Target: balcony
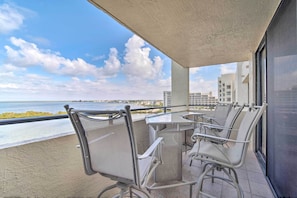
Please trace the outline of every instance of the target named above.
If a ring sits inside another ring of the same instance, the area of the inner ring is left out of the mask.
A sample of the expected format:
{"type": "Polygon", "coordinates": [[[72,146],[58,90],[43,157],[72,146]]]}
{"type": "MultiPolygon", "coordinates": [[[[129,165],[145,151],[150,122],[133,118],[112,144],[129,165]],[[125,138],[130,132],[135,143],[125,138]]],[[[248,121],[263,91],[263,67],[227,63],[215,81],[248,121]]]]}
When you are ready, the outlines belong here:
{"type": "MultiPolygon", "coordinates": [[[[11,125],[4,125],[0,126],[0,131],[10,129],[10,132],[24,140],[4,146],[0,149],[0,158],[5,160],[0,160],[0,176],[1,180],[0,191],[1,195],[5,197],[96,197],[99,191],[114,182],[97,174],[90,176],[85,175],[84,172],[80,149],[75,146],[79,144],[77,138],[68,119],[61,119],[59,120],[34,122],[11,125]],[[43,134],[43,138],[34,138],[39,134],[43,134]]],[[[238,170],[239,180],[244,192],[245,197],[273,197],[259,164],[253,151],[250,149],[244,166],[238,170]]],[[[145,151],[149,143],[148,127],[143,118],[133,118],[139,152],[145,151]]],[[[213,183],[207,181],[204,189],[213,195],[219,197],[236,197],[236,192],[232,187],[217,180],[213,183]]],[[[194,161],[191,167],[190,162],[187,156],[186,151],[183,154],[183,177],[193,180],[198,178],[201,172],[202,165],[200,161],[194,161]]],[[[152,197],[189,197],[189,186],[182,186],[180,187],[152,191],[152,197]]],[[[111,197],[116,191],[106,193],[105,197],[111,197]]],[[[195,196],[197,190],[194,184],[193,193],[195,196]]]]}

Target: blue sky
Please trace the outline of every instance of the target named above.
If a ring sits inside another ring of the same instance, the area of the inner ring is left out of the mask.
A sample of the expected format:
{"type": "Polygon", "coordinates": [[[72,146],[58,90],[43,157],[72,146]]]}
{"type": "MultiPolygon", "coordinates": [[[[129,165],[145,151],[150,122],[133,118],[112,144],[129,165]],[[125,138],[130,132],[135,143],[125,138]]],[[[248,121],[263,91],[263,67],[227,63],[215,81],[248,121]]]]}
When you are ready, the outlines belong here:
{"type": "MultiPolygon", "coordinates": [[[[162,99],[163,91],[171,91],[171,59],[159,51],[85,0],[77,1],[68,1],[32,0],[0,1],[0,101],[43,100],[80,100],[127,99],[162,99]]],[[[206,93],[211,91],[217,96],[217,77],[223,73],[235,72],[235,63],[190,69],[190,91],[206,93]]]]}

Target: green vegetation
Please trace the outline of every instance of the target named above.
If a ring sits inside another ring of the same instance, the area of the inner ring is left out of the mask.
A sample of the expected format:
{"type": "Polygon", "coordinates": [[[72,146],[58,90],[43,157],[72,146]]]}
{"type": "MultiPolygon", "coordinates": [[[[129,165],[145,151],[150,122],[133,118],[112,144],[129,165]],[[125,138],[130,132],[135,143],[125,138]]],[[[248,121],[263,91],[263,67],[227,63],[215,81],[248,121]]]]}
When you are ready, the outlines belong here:
{"type": "Polygon", "coordinates": [[[45,116],[62,115],[67,113],[65,112],[60,111],[54,114],[55,113],[45,112],[28,111],[27,112],[19,113],[12,112],[8,112],[0,114],[0,119],[8,119],[19,118],[36,117],[45,116]]]}
{"type": "Polygon", "coordinates": [[[164,111],[161,109],[152,109],[150,110],[143,110],[133,111],[130,113],[134,114],[132,113],[138,114],[145,113],[143,114],[154,113],[161,113],[164,111]]]}

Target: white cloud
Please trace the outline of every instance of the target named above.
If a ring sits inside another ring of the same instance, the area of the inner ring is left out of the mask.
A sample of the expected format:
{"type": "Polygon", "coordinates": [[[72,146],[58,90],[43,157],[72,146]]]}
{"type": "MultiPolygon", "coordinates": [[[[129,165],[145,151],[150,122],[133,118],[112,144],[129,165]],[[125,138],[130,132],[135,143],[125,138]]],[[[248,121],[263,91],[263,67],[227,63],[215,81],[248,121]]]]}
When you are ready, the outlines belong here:
{"type": "Polygon", "coordinates": [[[235,73],[236,71],[236,63],[231,63],[227,64],[222,64],[220,68],[221,72],[221,74],[235,73]]]}
{"type": "Polygon", "coordinates": [[[212,92],[213,97],[214,96],[217,96],[217,79],[211,80],[206,80],[202,77],[197,77],[192,80],[191,79],[190,86],[190,92],[193,93],[207,93],[212,92]]]}
{"type": "Polygon", "coordinates": [[[113,48],[110,49],[109,59],[104,61],[105,64],[103,70],[105,76],[115,76],[119,71],[121,67],[121,64],[117,56],[118,52],[117,53],[117,49],[113,48]]]}
{"type": "Polygon", "coordinates": [[[25,18],[20,12],[19,8],[8,4],[3,4],[1,5],[0,6],[0,33],[4,34],[9,33],[20,28],[22,25],[25,18]]]}
{"type": "Polygon", "coordinates": [[[5,65],[0,66],[0,71],[7,72],[15,72],[19,71],[23,72],[27,69],[23,68],[20,68],[13,65],[9,63],[7,64],[3,64],[5,65]]]}
{"type": "Polygon", "coordinates": [[[119,72],[120,68],[120,63],[117,57],[117,50],[113,48],[110,51],[109,59],[105,61],[105,64],[103,68],[98,68],[94,65],[88,63],[80,58],[73,60],[68,59],[63,57],[57,52],[53,52],[49,50],[39,49],[36,44],[28,42],[24,40],[19,38],[11,37],[10,39],[12,44],[19,49],[14,49],[10,46],[6,45],[5,47],[7,54],[8,62],[18,67],[25,67],[40,66],[46,69],[48,72],[56,74],[74,76],[92,76],[100,78],[113,77],[119,72]]]}
{"type": "Polygon", "coordinates": [[[113,81],[111,82],[105,79],[89,80],[84,80],[78,77],[73,77],[66,81],[58,81],[52,78],[45,76],[34,74],[28,74],[24,73],[23,75],[19,75],[8,78],[0,78],[0,88],[1,92],[0,96],[0,100],[6,100],[10,98],[12,100],[26,100],[30,99],[39,100],[76,100],[116,99],[163,99],[163,90],[170,90],[171,80],[170,78],[166,79],[161,79],[153,83],[134,83],[132,86],[128,81],[119,83],[113,81]]]}
{"type": "Polygon", "coordinates": [[[0,86],[1,89],[5,88],[12,89],[18,88],[18,84],[8,83],[1,83],[0,86]]]}
{"type": "Polygon", "coordinates": [[[126,47],[125,53],[126,51],[126,53],[124,57],[123,72],[127,75],[129,79],[134,79],[134,80],[138,79],[149,80],[155,79],[161,76],[162,74],[163,60],[158,56],[154,57],[152,61],[149,56],[150,52],[151,49],[149,47],[145,47],[145,43],[144,40],[139,37],[135,35],[133,35],[127,42],[125,45],[126,47]]]}
{"type": "Polygon", "coordinates": [[[14,73],[12,72],[0,72],[0,77],[13,77],[14,75],[14,73]]]}
{"type": "Polygon", "coordinates": [[[19,38],[11,37],[11,45],[5,46],[7,54],[7,64],[0,66],[0,73],[6,77],[0,78],[1,91],[0,100],[14,99],[15,100],[65,100],[75,100],[83,99],[87,100],[98,99],[163,99],[163,91],[167,91],[171,89],[171,78],[163,79],[162,74],[163,61],[158,55],[152,60],[149,56],[150,48],[146,47],[144,41],[138,37],[132,36],[126,44],[126,50],[124,56],[124,64],[121,64],[117,49],[111,47],[108,59],[105,59],[103,67],[97,67],[80,58],[73,60],[65,58],[57,52],[53,52],[46,49],[39,49],[37,45],[19,38]],[[65,75],[65,78],[56,79],[56,75],[36,74],[33,69],[27,69],[30,67],[42,67],[49,73],[54,74],[65,75]],[[124,81],[121,79],[109,81],[108,77],[115,77],[121,71],[128,75],[129,81],[124,81]]]}
{"type": "Polygon", "coordinates": [[[160,86],[162,90],[163,91],[167,91],[171,90],[171,77],[170,77],[166,79],[160,79],[157,83],[159,88],[160,86]]]}

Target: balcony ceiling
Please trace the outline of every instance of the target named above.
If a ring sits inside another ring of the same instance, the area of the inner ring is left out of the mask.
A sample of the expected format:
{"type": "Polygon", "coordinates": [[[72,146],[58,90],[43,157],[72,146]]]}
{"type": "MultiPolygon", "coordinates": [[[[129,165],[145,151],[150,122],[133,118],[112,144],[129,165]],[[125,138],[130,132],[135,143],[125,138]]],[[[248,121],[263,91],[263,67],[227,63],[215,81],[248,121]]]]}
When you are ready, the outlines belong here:
{"type": "Polygon", "coordinates": [[[91,0],[89,1],[107,13],[119,22],[151,44],[179,64],[185,67],[194,67],[242,61],[249,60],[251,52],[255,52],[280,2],[280,0],[175,0],[121,0],[117,1],[105,0],[91,0]]]}

